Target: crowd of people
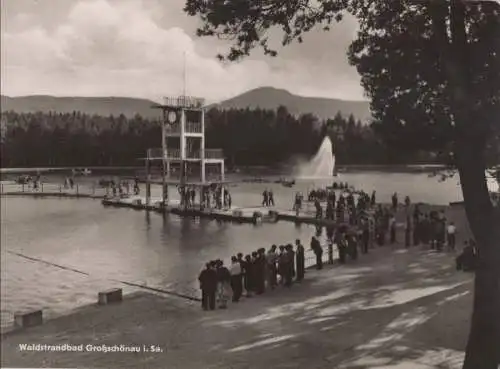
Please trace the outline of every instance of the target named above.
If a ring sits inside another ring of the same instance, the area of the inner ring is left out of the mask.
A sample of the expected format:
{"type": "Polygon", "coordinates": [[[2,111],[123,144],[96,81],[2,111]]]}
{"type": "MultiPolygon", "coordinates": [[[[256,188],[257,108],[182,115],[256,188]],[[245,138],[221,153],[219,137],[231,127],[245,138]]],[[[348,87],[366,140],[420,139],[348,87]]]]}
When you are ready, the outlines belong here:
{"type": "MultiPolygon", "coordinates": [[[[227,187],[220,185],[213,185],[203,186],[200,191],[199,205],[201,210],[206,208],[225,209],[231,208],[232,204],[232,199],[231,194],[227,187]]],[[[187,186],[179,186],[178,189],[181,201],[181,206],[190,207],[196,207],[196,188],[187,186]]]]}
{"type": "MultiPolygon", "coordinates": [[[[356,224],[356,218],[370,207],[375,204],[375,192],[373,192],[371,198],[363,191],[355,191],[349,188],[347,183],[343,184],[334,183],[332,187],[325,189],[314,189],[309,192],[308,197],[308,201],[313,203],[315,208],[315,215],[316,219],[322,219],[347,223],[352,225],[356,224]],[[324,209],[321,202],[326,202],[326,206],[324,209]],[[338,196],[336,190],[341,190],[338,196]],[[357,200],[355,197],[357,194],[357,200]]],[[[301,192],[297,192],[294,200],[293,209],[298,215],[303,206],[304,197],[301,192]]]]}
{"type": "MultiPolygon", "coordinates": [[[[305,274],[305,248],[297,238],[295,247],[291,244],[277,246],[273,244],[267,252],[264,247],[244,256],[241,252],[231,258],[231,263],[227,268],[221,259],[208,262],[198,277],[202,294],[202,309],[207,310],[214,310],[217,306],[222,309],[227,308],[227,304],[230,297],[235,304],[244,296],[248,298],[263,294],[269,290],[273,290],[279,286],[290,287],[293,283],[302,281],[305,274]]],[[[314,246],[319,245],[319,241],[314,237],[314,246]]]]}
{"type": "Polygon", "coordinates": [[[38,172],[35,176],[27,175],[22,175],[17,178],[16,178],[15,182],[18,184],[22,185],[26,185],[36,191],[40,189],[41,183],[41,176],[38,172]]]}
{"type": "MultiPolygon", "coordinates": [[[[211,310],[215,309],[216,305],[220,308],[227,308],[227,303],[232,295],[232,302],[239,302],[242,296],[249,297],[262,294],[279,286],[290,287],[293,283],[303,281],[305,273],[306,250],[298,238],[294,246],[290,244],[277,246],[273,244],[267,252],[265,248],[261,248],[245,256],[241,253],[231,257],[231,263],[227,268],[221,259],[208,262],[198,277],[202,294],[202,309],[211,310]]],[[[343,226],[336,229],[327,228],[327,238],[328,264],[334,264],[333,246],[337,246],[338,259],[341,264],[346,263],[348,255],[353,261],[357,259],[360,246],[364,253],[368,252],[368,240],[365,233],[352,232],[348,227],[343,226]]],[[[310,249],[315,255],[315,267],[319,270],[323,269],[323,247],[317,237],[313,236],[310,242],[310,249]]]]}
{"type": "MultiPolygon", "coordinates": [[[[304,278],[305,268],[305,250],[300,240],[296,240],[296,249],[291,244],[278,246],[274,245],[267,251],[262,248],[244,257],[241,253],[231,258],[231,263],[227,268],[221,260],[210,261],[199,276],[200,287],[202,291],[202,307],[206,310],[214,310],[217,304],[220,308],[227,308],[228,299],[232,296],[232,302],[239,302],[242,296],[250,297],[260,295],[281,285],[288,287],[295,281],[299,282],[304,278]]],[[[348,222],[326,227],[328,262],[333,263],[334,245],[337,249],[338,263],[343,264],[349,260],[358,260],[358,250],[365,254],[376,245],[384,247],[388,233],[390,244],[397,243],[397,231],[396,213],[400,207],[397,193],[392,196],[392,206],[377,205],[375,192],[370,196],[361,191],[356,202],[351,193],[341,197],[336,203],[335,209],[348,209],[351,215],[348,222]]],[[[413,217],[410,213],[410,198],[406,197],[403,204],[406,216],[404,245],[408,247],[423,244],[438,252],[443,251],[444,245],[451,251],[455,251],[457,228],[453,222],[447,222],[444,211],[423,213],[418,204],[413,207],[413,217]]],[[[477,251],[473,240],[468,240],[463,250],[456,258],[456,270],[471,271],[476,267],[477,251]]],[[[318,270],[323,268],[323,249],[317,237],[312,237],[310,247],[316,258],[315,265],[318,270]]],[[[318,225],[319,235],[323,229],[318,225]]]]}
{"type": "MultiPolygon", "coordinates": [[[[130,196],[131,189],[130,184],[128,180],[119,180],[111,179],[109,180],[102,180],[99,182],[101,186],[105,187],[107,196],[111,192],[113,197],[121,196],[119,197],[130,196]]],[[[140,194],[139,180],[138,177],[135,177],[133,187],[132,186],[133,194],[137,196],[140,194]]]]}

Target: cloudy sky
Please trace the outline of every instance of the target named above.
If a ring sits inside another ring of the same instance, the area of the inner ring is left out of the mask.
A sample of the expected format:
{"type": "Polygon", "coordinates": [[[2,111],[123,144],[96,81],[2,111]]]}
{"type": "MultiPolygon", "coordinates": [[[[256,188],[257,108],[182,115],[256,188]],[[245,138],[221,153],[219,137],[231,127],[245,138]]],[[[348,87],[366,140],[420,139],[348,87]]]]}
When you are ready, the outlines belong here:
{"type": "Polygon", "coordinates": [[[126,96],[159,99],[163,96],[183,94],[183,68],[185,55],[187,75],[186,89],[188,94],[204,97],[210,101],[221,100],[260,86],[270,86],[286,89],[293,93],[306,96],[319,96],[353,100],[363,99],[358,73],[347,64],[346,49],[355,36],[356,24],[352,19],[344,21],[327,33],[318,30],[305,37],[304,44],[295,44],[284,49],[277,58],[264,57],[258,52],[241,62],[224,65],[216,60],[215,55],[226,46],[222,42],[193,36],[199,20],[186,16],[182,11],[184,0],[1,0],[1,93],[12,96],[36,94],[46,94],[62,96],[126,96]]]}

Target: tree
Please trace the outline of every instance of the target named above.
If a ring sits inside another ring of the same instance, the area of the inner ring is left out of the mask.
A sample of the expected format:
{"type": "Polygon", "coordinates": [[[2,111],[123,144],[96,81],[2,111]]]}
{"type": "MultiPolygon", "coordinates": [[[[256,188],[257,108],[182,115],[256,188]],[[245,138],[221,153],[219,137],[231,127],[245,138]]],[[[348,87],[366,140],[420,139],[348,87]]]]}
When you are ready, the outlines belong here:
{"type": "Polygon", "coordinates": [[[450,161],[459,172],[468,221],[478,245],[480,266],[475,275],[474,302],[472,320],[464,367],[468,369],[496,369],[500,359],[500,249],[500,216],[492,204],[487,187],[485,173],[488,165],[486,148],[498,149],[498,122],[500,110],[500,6],[494,2],[480,3],[463,0],[404,0],[398,1],[376,0],[227,0],[223,1],[187,0],[185,10],[189,15],[201,17],[202,25],[197,32],[199,36],[214,36],[232,40],[232,45],[226,55],[219,55],[219,59],[236,60],[248,55],[256,47],[261,47],[266,54],[273,56],[278,53],[270,47],[268,29],[278,27],[284,32],[283,47],[294,40],[302,42],[301,36],[317,25],[327,30],[331,24],[349,14],[358,18],[360,30],[349,51],[349,59],[361,75],[363,88],[371,99],[371,108],[375,119],[374,130],[391,147],[404,154],[412,151],[425,150],[434,152],[450,161]]]}

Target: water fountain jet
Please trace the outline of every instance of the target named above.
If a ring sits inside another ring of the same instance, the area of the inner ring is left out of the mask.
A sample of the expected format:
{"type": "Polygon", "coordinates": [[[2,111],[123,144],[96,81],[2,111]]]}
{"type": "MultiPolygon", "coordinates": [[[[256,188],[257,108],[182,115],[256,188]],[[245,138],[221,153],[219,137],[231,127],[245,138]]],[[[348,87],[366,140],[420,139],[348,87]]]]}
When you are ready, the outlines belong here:
{"type": "Polygon", "coordinates": [[[322,178],[331,177],[334,175],[335,161],[335,157],[333,153],[333,145],[331,140],[327,135],[323,141],[316,154],[308,163],[301,165],[298,172],[298,176],[304,178],[322,178]]]}

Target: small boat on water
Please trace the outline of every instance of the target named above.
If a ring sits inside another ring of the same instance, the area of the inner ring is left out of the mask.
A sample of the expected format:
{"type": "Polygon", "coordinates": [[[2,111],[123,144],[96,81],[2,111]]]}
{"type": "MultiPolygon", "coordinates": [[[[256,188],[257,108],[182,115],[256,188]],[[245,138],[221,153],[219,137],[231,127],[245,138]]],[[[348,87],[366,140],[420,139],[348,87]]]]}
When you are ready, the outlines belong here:
{"type": "Polygon", "coordinates": [[[18,184],[26,184],[31,183],[33,179],[31,175],[20,175],[20,176],[16,178],[15,182],[18,184]]]}
{"type": "Polygon", "coordinates": [[[286,187],[293,187],[291,186],[295,185],[295,179],[293,179],[279,178],[279,179],[274,181],[274,183],[279,184],[281,184],[286,187]]]}
{"type": "Polygon", "coordinates": [[[291,188],[292,187],[295,185],[295,180],[285,180],[280,183],[285,187],[291,188]]]}
{"type": "Polygon", "coordinates": [[[87,168],[81,169],[74,168],[73,170],[72,168],[72,172],[74,176],[87,176],[92,174],[91,170],[87,168]]]}

